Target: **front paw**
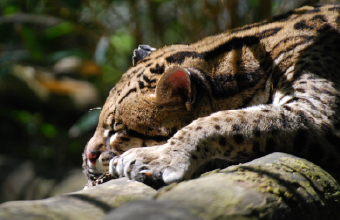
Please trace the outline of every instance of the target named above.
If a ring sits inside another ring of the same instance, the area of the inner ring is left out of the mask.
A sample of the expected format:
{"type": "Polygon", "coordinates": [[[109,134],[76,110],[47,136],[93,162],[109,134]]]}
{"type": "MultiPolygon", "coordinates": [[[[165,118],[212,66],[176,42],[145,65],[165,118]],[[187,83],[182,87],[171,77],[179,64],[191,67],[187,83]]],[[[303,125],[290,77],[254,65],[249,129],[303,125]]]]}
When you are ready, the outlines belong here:
{"type": "Polygon", "coordinates": [[[181,155],[173,155],[176,153],[170,151],[166,148],[158,146],[153,147],[133,148],[123,154],[117,158],[112,159],[110,162],[110,174],[115,177],[127,177],[130,179],[142,182],[155,188],[159,188],[160,187],[174,182],[178,182],[186,179],[186,175],[185,175],[188,171],[188,167],[189,161],[181,160],[181,155]]]}

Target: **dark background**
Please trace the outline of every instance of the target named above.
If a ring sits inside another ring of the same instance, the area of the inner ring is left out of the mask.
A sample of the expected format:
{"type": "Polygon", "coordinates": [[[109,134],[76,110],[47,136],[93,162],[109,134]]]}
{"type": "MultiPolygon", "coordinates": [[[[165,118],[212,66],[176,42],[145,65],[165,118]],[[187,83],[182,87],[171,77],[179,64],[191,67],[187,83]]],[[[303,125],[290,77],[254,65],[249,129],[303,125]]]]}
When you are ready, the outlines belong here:
{"type": "Polygon", "coordinates": [[[86,144],[94,132],[100,110],[95,108],[102,106],[110,90],[131,64],[132,51],[140,44],[148,44],[154,47],[160,47],[166,44],[189,43],[214,34],[246,24],[253,23],[304,5],[335,3],[340,1],[266,0],[95,0],[0,0],[0,7],[0,179],[0,201],[24,199],[36,199],[80,189],[86,183],[81,173],[81,155],[86,144]]]}

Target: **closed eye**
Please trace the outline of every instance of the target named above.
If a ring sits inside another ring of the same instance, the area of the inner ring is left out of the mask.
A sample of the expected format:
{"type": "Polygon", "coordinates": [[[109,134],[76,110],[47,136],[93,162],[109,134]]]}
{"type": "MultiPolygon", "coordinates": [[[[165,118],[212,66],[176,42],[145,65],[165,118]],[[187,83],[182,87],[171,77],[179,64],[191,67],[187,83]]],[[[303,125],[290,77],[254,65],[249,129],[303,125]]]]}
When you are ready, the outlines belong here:
{"type": "Polygon", "coordinates": [[[106,146],[110,146],[110,139],[112,136],[113,135],[117,132],[113,130],[112,130],[110,131],[109,132],[108,136],[105,140],[105,142],[106,146]]]}
{"type": "Polygon", "coordinates": [[[117,132],[113,130],[112,129],[109,133],[108,137],[110,137],[116,133],[117,133],[117,132]]]}
{"type": "Polygon", "coordinates": [[[115,121],[115,119],[113,119],[110,125],[111,129],[114,129],[115,121]]]}
{"type": "Polygon", "coordinates": [[[124,130],[124,126],[122,122],[116,122],[114,125],[114,130],[117,132],[123,131],[124,130]]]}
{"type": "Polygon", "coordinates": [[[128,135],[133,137],[138,138],[145,140],[154,140],[158,142],[165,141],[169,139],[171,137],[167,136],[148,136],[133,130],[129,129],[126,127],[124,131],[124,133],[128,135]]]}

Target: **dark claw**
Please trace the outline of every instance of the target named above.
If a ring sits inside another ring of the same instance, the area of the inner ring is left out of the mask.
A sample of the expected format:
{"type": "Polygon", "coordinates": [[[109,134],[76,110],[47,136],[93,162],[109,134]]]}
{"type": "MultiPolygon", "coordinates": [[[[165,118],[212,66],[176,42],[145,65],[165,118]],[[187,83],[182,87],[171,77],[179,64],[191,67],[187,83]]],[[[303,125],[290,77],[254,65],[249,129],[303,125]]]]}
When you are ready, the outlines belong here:
{"type": "Polygon", "coordinates": [[[158,189],[164,186],[165,186],[165,184],[162,178],[162,174],[160,173],[155,173],[149,170],[146,170],[146,172],[142,172],[142,171],[137,173],[134,178],[135,180],[143,183],[157,190],[158,189]]]}
{"type": "Polygon", "coordinates": [[[98,178],[95,182],[95,185],[97,185],[107,182],[112,179],[114,178],[109,174],[111,173],[104,173],[99,177],[98,178]]]}

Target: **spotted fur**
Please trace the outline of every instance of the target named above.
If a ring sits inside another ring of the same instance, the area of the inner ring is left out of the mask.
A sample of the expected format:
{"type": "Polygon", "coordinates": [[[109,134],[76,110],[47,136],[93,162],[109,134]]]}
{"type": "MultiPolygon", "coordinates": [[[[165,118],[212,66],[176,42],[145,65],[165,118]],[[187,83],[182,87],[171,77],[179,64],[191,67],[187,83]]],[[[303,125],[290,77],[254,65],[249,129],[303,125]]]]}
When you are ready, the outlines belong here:
{"type": "Polygon", "coordinates": [[[149,183],[167,184],[191,178],[198,168],[215,159],[242,162],[276,151],[287,152],[320,163],[338,166],[340,162],[340,105],[340,71],[339,67],[340,61],[340,5],[327,5],[319,7],[303,7],[275,17],[265,22],[249,25],[232,31],[209,37],[189,45],[174,45],[166,46],[155,51],[148,50],[146,55],[134,60],[135,65],[130,68],[111,91],[102,110],[96,132],[89,142],[85,150],[83,167],[90,183],[99,175],[108,171],[115,177],[126,176],[130,178],[149,183]]]}

